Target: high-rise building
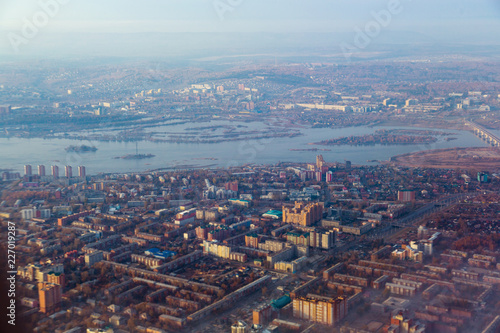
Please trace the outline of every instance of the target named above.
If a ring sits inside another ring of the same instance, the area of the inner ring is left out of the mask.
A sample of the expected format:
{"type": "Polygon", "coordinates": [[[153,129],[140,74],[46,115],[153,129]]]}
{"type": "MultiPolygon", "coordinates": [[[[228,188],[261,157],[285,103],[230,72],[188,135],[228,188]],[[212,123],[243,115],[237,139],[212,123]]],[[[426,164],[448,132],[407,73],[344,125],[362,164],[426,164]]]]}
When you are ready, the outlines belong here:
{"type": "Polygon", "coordinates": [[[225,188],[226,190],[230,190],[233,191],[238,192],[238,181],[235,181],[231,182],[225,183],[225,188]]]}
{"type": "Polygon", "coordinates": [[[57,307],[61,304],[62,298],[62,290],[61,285],[56,284],[52,283],[47,283],[43,282],[38,284],[40,310],[40,312],[47,313],[51,313],[55,311],[57,307]]]}
{"type": "Polygon", "coordinates": [[[308,226],[322,219],[323,213],[324,204],[320,202],[316,203],[311,203],[307,204],[304,202],[300,202],[296,201],[294,208],[283,206],[283,222],[287,223],[298,224],[304,226],[308,226]]]}
{"type": "Polygon", "coordinates": [[[32,169],[31,165],[24,165],[24,172],[26,176],[31,176],[32,174],[32,169]]]}
{"type": "Polygon", "coordinates": [[[343,296],[340,296],[335,299],[321,300],[317,299],[300,297],[293,300],[293,317],[320,323],[326,325],[333,326],[340,322],[348,313],[347,298],[343,296]]]}
{"type": "Polygon", "coordinates": [[[78,169],[78,176],[81,178],[85,178],[86,176],[86,170],[85,166],[79,166],[78,169]]]}
{"type": "Polygon", "coordinates": [[[308,232],[302,233],[304,232],[293,231],[295,232],[289,232],[286,234],[287,242],[291,243],[295,245],[310,246],[310,239],[311,241],[310,233],[308,232]]]}
{"type": "Polygon", "coordinates": [[[55,179],[59,178],[59,167],[57,165],[53,165],[52,167],[51,165],[52,175],[54,178],[55,179]]]}
{"type": "Polygon", "coordinates": [[[86,266],[90,267],[96,263],[102,261],[103,259],[103,252],[101,251],[96,251],[94,252],[85,254],[84,259],[85,257],[85,260],[86,266]]]}
{"type": "Polygon", "coordinates": [[[21,210],[21,216],[23,220],[30,220],[34,217],[36,217],[36,209],[31,208],[29,209],[25,209],[21,210]]]}
{"type": "Polygon", "coordinates": [[[335,243],[335,231],[331,230],[333,231],[329,231],[322,233],[316,233],[316,241],[315,243],[316,247],[320,247],[327,250],[333,248],[335,243]]]}
{"type": "Polygon", "coordinates": [[[256,325],[264,325],[270,322],[273,316],[277,311],[274,311],[273,307],[269,304],[264,304],[266,305],[262,305],[257,308],[253,310],[253,324],[256,325]]]}
{"type": "Polygon", "coordinates": [[[66,282],[64,273],[60,273],[50,272],[47,275],[47,281],[48,283],[57,284],[61,286],[65,286],[65,282],[66,282]]]}
{"type": "Polygon", "coordinates": [[[45,170],[45,166],[43,165],[38,165],[38,175],[41,177],[45,176],[46,174],[45,170]]]}
{"type": "Polygon", "coordinates": [[[415,191],[405,190],[401,191],[398,191],[398,201],[407,202],[415,201],[415,191]]]}
{"type": "Polygon", "coordinates": [[[345,163],[345,167],[347,171],[350,171],[351,169],[351,161],[346,161],[345,163]]]}
{"type": "Polygon", "coordinates": [[[65,167],[65,177],[68,178],[72,178],[72,167],[68,165],[66,166],[65,167]]]}
{"type": "Polygon", "coordinates": [[[322,155],[317,155],[316,160],[316,168],[320,170],[322,170],[323,166],[324,166],[325,162],[322,155]]]}
{"type": "Polygon", "coordinates": [[[333,182],[333,172],[330,171],[326,173],[326,181],[329,182],[333,182]]]}
{"type": "Polygon", "coordinates": [[[257,248],[259,247],[259,238],[257,234],[255,233],[251,233],[253,234],[245,235],[245,245],[246,247],[257,248]]]}
{"type": "Polygon", "coordinates": [[[301,181],[306,181],[307,177],[307,172],[305,171],[301,171],[300,173],[300,177],[301,181]]]}
{"type": "Polygon", "coordinates": [[[318,170],[315,174],[316,178],[316,181],[320,182],[321,180],[322,182],[322,173],[319,171],[318,170]]]}
{"type": "Polygon", "coordinates": [[[239,320],[237,323],[231,326],[231,333],[245,333],[249,332],[249,326],[243,321],[239,320]]]}
{"type": "MultiPolygon", "coordinates": [[[[214,229],[214,227],[210,225],[202,225],[204,226],[199,226],[195,229],[196,235],[197,238],[200,239],[204,240],[208,239],[208,233],[214,229]]],[[[198,210],[197,212],[197,217],[198,215],[198,210]]],[[[202,212],[204,212],[203,210],[202,212]]]]}

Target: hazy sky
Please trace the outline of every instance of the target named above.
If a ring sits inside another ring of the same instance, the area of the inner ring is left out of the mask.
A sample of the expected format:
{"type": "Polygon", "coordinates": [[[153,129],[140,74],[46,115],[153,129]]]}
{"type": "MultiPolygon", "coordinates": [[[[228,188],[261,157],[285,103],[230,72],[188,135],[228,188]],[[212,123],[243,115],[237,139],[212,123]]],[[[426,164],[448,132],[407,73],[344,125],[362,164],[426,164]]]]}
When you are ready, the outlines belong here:
{"type": "Polygon", "coordinates": [[[353,33],[357,27],[362,29],[373,20],[373,12],[380,12],[395,4],[398,9],[397,14],[391,14],[387,26],[383,27],[380,33],[389,32],[410,32],[424,35],[436,41],[444,41],[470,43],[500,44],[500,1],[496,0],[140,0],[0,0],[0,54],[12,52],[12,34],[22,37],[23,27],[37,19],[42,22],[37,32],[18,42],[21,50],[29,42],[53,38],[59,34],[104,33],[177,32],[278,32],[285,33],[306,32],[353,33]],[[64,3],[53,9],[52,15],[44,17],[41,3],[54,3],[64,3]]]}

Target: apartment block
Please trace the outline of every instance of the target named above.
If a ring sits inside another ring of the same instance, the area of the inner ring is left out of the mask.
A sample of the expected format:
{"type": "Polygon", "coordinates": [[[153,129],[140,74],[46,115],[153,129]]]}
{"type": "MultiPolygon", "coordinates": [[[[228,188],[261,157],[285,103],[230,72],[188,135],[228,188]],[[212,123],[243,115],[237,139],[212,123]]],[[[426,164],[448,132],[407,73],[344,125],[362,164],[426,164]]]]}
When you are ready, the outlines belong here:
{"type": "Polygon", "coordinates": [[[321,220],[323,214],[324,204],[322,203],[311,203],[307,204],[304,202],[295,202],[295,207],[289,207],[283,206],[283,222],[287,223],[296,224],[303,226],[308,226],[312,224],[321,220]]]}

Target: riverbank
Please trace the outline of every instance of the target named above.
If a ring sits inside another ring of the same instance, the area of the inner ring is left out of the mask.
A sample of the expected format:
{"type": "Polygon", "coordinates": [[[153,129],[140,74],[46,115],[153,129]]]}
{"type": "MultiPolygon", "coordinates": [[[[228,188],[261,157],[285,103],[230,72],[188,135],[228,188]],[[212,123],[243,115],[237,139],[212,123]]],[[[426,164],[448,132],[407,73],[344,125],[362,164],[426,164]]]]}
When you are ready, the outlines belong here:
{"type": "Polygon", "coordinates": [[[471,147],[467,148],[460,148],[438,149],[398,155],[393,157],[384,164],[411,167],[444,168],[474,169],[480,171],[496,171],[500,169],[500,149],[492,147],[471,147]]]}

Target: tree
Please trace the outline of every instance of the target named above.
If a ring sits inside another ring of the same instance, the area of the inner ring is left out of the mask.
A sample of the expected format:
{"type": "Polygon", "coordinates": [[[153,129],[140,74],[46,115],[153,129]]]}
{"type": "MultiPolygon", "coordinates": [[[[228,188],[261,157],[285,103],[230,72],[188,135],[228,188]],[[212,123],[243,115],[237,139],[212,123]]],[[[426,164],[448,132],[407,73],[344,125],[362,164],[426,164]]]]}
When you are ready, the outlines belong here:
{"type": "Polygon", "coordinates": [[[82,282],[86,282],[88,280],[89,276],[89,272],[85,271],[81,273],[81,280],[82,282]]]}
{"type": "Polygon", "coordinates": [[[135,327],[136,329],[135,320],[132,318],[130,318],[127,323],[127,326],[130,331],[134,331],[135,327]]]}
{"type": "Polygon", "coordinates": [[[89,285],[85,285],[82,289],[82,291],[84,295],[86,298],[90,297],[91,293],[92,295],[92,290],[89,285]]]}
{"type": "Polygon", "coordinates": [[[464,235],[468,234],[469,230],[469,228],[467,223],[461,216],[458,221],[459,227],[459,232],[458,230],[459,235],[464,235]]]}

